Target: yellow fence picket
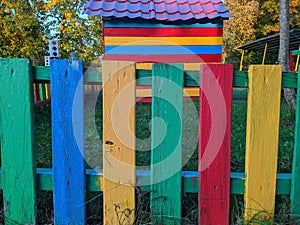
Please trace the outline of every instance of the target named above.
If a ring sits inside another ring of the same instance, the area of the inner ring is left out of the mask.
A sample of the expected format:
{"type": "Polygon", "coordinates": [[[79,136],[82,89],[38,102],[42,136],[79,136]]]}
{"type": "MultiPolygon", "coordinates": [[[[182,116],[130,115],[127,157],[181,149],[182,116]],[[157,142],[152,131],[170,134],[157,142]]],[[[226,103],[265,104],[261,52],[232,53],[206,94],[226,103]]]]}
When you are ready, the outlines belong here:
{"type": "Polygon", "coordinates": [[[104,182],[103,186],[104,214],[104,225],[120,224],[125,225],[133,224],[135,216],[135,190],[134,186],[136,181],[135,174],[135,64],[131,64],[127,62],[122,62],[106,61],[103,65],[103,144],[104,148],[103,155],[103,170],[104,182]]]}
{"type": "Polygon", "coordinates": [[[282,77],[281,66],[275,65],[269,65],[265,66],[257,65],[252,65],[249,69],[249,86],[248,101],[247,120],[246,143],[246,157],[245,168],[246,172],[245,207],[245,219],[248,221],[255,218],[262,218],[272,220],[274,213],[276,189],[276,177],[277,167],[279,126],[280,106],[281,83],[282,77]]]}

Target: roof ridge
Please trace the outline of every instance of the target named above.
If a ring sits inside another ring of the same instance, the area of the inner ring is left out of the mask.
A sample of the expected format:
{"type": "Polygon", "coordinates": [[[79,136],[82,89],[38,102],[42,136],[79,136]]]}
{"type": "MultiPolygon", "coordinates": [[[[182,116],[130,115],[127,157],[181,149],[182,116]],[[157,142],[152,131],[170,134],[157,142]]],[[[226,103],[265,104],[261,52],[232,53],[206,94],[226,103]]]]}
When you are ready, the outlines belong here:
{"type": "Polygon", "coordinates": [[[83,12],[90,15],[95,15],[99,14],[104,17],[111,17],[111,16],[119,18],[124,17],[135,18],[140,17],[144,19],[150,19],[165,20],[174,21],[179,20],[198,19],[202,19],[206,18],[210,19],[219,18],[227,19],[231,16],[229,12],[226,8],[221,0],[89,0],[83,12]]]}

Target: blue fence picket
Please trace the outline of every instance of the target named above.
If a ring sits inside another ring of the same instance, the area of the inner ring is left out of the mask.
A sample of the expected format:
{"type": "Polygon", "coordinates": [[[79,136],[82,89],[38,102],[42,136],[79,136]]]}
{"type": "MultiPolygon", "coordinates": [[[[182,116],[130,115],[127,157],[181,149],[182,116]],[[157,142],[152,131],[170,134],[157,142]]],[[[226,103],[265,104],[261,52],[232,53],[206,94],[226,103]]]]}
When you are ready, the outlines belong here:
{"type": "Polygon", "coordinates": [[[76,60],[52,60],[50,70],[52,101],[51,99],[52,117],[52,138],[53,160],[54,196],[54,220],[55,224],[85,224],[85,177],[84,154],[84,110],[83,79],[82,81],[83,72],[82,61],[76,60]]]}

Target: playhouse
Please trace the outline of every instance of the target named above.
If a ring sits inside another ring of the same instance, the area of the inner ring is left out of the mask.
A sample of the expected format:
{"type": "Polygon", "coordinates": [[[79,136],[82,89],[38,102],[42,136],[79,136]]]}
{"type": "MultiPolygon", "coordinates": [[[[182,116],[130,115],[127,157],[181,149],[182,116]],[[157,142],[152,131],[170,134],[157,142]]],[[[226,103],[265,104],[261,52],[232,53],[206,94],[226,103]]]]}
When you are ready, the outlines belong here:
{"type": "Polygon", "coordinates": [[[86,5],[84,13],[94,16],[99,15],[103,18],[103,29],[104,59],[109,60],[117,60],[139,62],[161,62],[176,63],[180,62],[191,63],[207,62],[212,63],[216,63],[221,62],[222,48],[223,20],[229,18],[230,14],[221,0],[141,0],[132,0],[128,1],[122,0],[97,0],[99,1],[90,0],[86,5]]]}

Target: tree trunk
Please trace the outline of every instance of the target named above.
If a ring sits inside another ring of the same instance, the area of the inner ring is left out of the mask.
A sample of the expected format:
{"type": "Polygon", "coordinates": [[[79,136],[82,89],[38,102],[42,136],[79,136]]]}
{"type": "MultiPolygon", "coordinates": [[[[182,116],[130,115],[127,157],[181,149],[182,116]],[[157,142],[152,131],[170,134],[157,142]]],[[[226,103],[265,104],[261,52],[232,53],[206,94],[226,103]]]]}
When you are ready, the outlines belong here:
{"type": "MultiPolygon", "coordinates": [[[[288,72],[289,70],[289,0],[280,0],[280,42],[278,58],[279,63],[282,65],[282,71],[284,72],[288,72]]],[[[288,88],[284,88],[284,95],[285,99],[288,104],[291,111],[294,112],[296,111],[296,97],[294,89],[288,88]]]]}

